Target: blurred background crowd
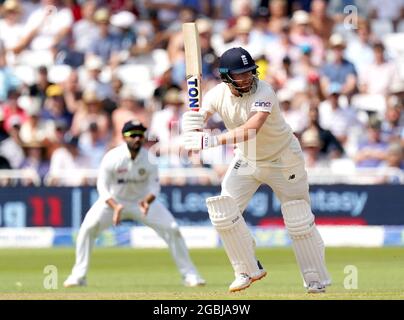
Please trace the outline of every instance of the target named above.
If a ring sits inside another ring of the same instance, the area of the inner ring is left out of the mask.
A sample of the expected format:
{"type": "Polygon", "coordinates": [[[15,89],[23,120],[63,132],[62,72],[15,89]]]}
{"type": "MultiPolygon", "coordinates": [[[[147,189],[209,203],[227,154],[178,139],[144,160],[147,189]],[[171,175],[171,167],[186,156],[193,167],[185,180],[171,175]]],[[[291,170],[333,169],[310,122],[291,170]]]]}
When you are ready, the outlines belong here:
{"type": "MultiPolygon", "coordinates": [[[[203,93],[219,82],[217,70],[218,57],[229,47],[241,46],[249,51],[259,66],[259,78],[268,81],[277,93],[284,116],[301,142],[309,172],[318,172],[318,181],[331,183],[340,182],[337,175],[354,177],[356,183],[403,183],[404,155],[404,0],[299,0],[116,0],[62,1],[52,0],[30,1],[0,0],[0,170],[0,182],[5,185],[13,179],[10,169],[29,169],[37,174],[37,184],[56,185],[78,185],[93,184],[100,161],[105,152],[122,142],[120,132],[123,122],[136,117],[149,128],[147,146],[156,156],[163,184],[219,184],[234,151],[230,146],[204,151],[201,159],[192,159],[181,149],[179,139],[181,114],[186,110],[185,62],[181,24],[196,20],[200,34],[203,66],[203,93]],[[365,176],[356,174],[367,171],[365,176]]],[[[225,129],[220,118],[212,117],[207,126],[215,132],[225,129]]],[[[22,181],[34,183],[33,177],[22,181]]]]}

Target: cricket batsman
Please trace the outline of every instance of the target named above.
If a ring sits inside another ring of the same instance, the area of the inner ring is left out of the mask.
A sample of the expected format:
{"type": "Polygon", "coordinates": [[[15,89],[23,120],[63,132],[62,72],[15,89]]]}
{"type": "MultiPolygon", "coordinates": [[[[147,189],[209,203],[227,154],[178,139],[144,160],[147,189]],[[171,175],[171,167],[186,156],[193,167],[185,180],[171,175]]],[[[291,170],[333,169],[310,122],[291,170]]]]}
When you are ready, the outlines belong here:
{"type": "Polygon", "coordinates": [[[160,191],[157,166],[151,161],[152,157],[146,149],[142,148],[145,138],[146,128],[137,119],[125,123],[122,129],[123,138],[125,142],[106,153],[101,163],[97,181],[98,199],[87,213],[78,233],[76,248],[76,260],[71,274],[64,283],[65,287],[85,286],[92,248],[97,237],[103,230],[113,225],[118,225],[122,219],[127,219],[139,221],[153,229],[167,243],[172,256],[183,278],[184,285],[193,287],[204,285],[205,281],[199,274],[191,260],[184,240],[180,232],[178,225],[170,212],[156,198],[160,191]]]}
{"type": "Polygon", "coordinates": [[[310,204],[308,180],[301,148],[298,140],[293,134],[291,129],[282,116],[276,94],[269,84],[257,78],[257,66],[249,53],[241,47],[226,50],[220,58],[219,69],[222,82],[208,91],[204,97],[201,108],[198,112],[190,111],[184,113],[181,122],[184,148],[188,150],[202,150],[225,144],[236,144],[235,155],[226,173],[221,185],[221,196],[207,198],[206,202],[211,222],[219,234],[235,273],[235,279],[229,288],[230,293],[248,288],[254,282],[264,277],[266,272],[255,256],[255,242],[242,215],[249,201],[260,185],[264,183],[270,186],[280,201],[284,222],[293,244],[293,249],[308,293],[318,293],[325,292],[325,286],[332,283],[325,264],[325,248],[321,237],[316,227],[310,204]],[[228,131],[218,135],[212,135],[203,131],[204,123],[216,112],[220,115],[228,131]]]}

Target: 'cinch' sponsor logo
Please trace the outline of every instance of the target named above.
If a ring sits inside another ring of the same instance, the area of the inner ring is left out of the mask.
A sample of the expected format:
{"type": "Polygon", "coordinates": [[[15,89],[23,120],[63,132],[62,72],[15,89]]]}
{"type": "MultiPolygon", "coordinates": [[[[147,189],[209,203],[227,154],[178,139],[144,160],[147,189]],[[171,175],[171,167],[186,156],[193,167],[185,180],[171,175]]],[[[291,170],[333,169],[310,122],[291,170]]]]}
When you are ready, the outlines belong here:
{"type": "Polygon", "coordinates": [[[255,107],[268,107],[268,109],[271,105],[271,102],[267,101],[269,102],[261,101],[256,101],[254,104],[255,107]]]}

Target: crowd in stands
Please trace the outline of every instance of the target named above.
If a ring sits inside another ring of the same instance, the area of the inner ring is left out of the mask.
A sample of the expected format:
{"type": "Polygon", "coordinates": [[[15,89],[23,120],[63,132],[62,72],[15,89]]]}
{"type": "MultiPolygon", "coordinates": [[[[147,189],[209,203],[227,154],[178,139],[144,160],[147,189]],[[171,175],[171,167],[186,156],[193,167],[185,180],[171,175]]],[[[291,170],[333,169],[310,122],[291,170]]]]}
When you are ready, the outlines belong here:
{"type": "MultiPolygon", "coordinates": [[[[105,0],[71,1],[47,0],[33,1],[0,0],[0,169],[34,168],[43,180],[49,175],[66,174],[65,179],[54,180],[57,185],[81,185],[89,182],[69,173],[81,169],[97,169],[104,153],[122,142],[120,131],[123,123],[132,118],[140,119],[149,129],[147,146],[156,156],[161,173],[188,168],[209,168],[222,178],[233,153],[233,147],[229,146],[203,151],[201,159],[189,156],[180,146],[180,117],[186,110],[186,95],[184,49],[181,28],[183,22],[196,21],[200,34],[203,68],[203,93],[220,82],[217,71],[218,58],[228,48],[240,45],[250,52],[258,65],[259,78],[268,81],[277,93],[284,116],[301,142],[308,168],[329,168],[335,165],[359,168],[394,168],[402,173],[404,164],[404,0],[398,0],[293,0],[105,0]]],[[[198,178],[167,175],[162,184],[213,183],[203,175],[198,178]]],[[[220,118],[213,117],[206,126],[215,133],[225,128],[220,118]]],[[[392,176],[375,182],[404,183],[392,176]]]]}

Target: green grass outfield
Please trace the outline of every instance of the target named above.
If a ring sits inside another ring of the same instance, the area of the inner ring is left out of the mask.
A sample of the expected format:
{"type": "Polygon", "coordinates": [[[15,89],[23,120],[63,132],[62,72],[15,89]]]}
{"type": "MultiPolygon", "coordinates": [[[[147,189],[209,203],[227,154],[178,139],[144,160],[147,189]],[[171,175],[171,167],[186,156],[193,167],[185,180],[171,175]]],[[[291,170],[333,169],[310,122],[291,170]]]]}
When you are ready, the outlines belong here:
{"type": "Polygon", "coordinates": [[[0,299],[151,299],[268,299],[404,299],[404,248],[327,248],[327,264],[333,280],[333,285],[329,287],[326,294],[309,295],[305,292],[291,248],[257,248],[257,255],[267,270],[268,276],[255,283],[248,289],[237,293],[228,293],[227,289],[233,278],[232,270],[223,249],[192,249],[191,255],[198,268],[207,281],[207,286],[198,288],[187,288],[182,285],[180,276],[176,269],[167,249],[98,248],[94,249],[88,280],[88,287],[65,289],[62,284],[71,269],[74,258],[74,250],[70,248],[54,248],[50,249],[0,249],[0,299]],[[43,269],[48,265],[57,266],[58,276],[58,289],[45,290],[43,285],[46,275],[43,269]],[[358,289],[348,290],[344,288],[344,278],[349,275],[344,273],[344,268],[348,265],[355,265],[358,271],[358,289]]]}

